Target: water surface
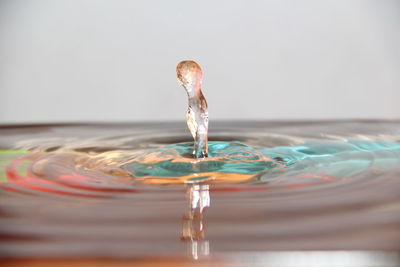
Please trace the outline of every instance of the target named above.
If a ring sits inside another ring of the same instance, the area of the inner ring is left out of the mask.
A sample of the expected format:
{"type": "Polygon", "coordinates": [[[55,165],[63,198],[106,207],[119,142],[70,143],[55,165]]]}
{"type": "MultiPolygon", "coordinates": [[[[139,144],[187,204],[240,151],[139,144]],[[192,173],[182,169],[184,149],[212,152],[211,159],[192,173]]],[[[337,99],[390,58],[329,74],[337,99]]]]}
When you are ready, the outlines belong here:
{"type": "Polygon", "coordinates": [[[241,146],[241,153],[233,153],[224,164],[204,161],[194,167],[187,155],[191,138],[183,123],[168,124],[164,123],[7,126],[0,127],[0,249],[2,257],[147,257],[171,255],[196,259],[234,253],[311,250],[357,250],[400,251],[400,123],[395,121],[338,121],[334,122],[215,122],[210,128],[209,139],[210,155],[221,150],[229,154],[229,145],[241,146]],[[181,163],[171,166],[171,156],[156,163],[148,160],[147,155],[155,152],[176,151],[180,149],[181,163]]]}

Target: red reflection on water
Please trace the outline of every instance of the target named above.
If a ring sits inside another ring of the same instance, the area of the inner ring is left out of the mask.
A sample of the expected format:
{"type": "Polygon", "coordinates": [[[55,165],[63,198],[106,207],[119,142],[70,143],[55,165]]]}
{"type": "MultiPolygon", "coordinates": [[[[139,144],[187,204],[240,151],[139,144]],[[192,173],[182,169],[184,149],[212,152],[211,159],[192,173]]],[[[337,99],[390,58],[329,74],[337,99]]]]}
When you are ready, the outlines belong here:
{"type": "MultiPolygon", "coordinates": [[[[23,192],[23,188],[38,191],[57,194],[73,196],[101,198],[110,198],[115,197],[120,193],[133,193],[155,191],[160,191],[161,187],[148,186],[145,188],[130,188],[127,186],[132,186],[134,178],[128,177],[124,177],[124,179],[132,179],[132,184],[119,184],[116,182],[113,184],[101,184],[102,181],[108,181],[113,177],[107,174],[92,170],[80,170],[70,163],[62,164],[52,164],[52,162],[42,165],[40,174],[33,171],[35,163],[45,160],[48,155],[38,152],[33,152],[12,160],[6,167],[6,173],[8,178],[8,182],[1,185],[5,190],[23,192]]],[[[292,189],[314,185],[328,183],[342,179],[323,174],[304,173],[296,176],[283,176],[276,179],[270,184],[250,184],[222,185],[211,187],[209,191],[218,192],[260,191],[283,188],[292,189]]],[[[169,187],[169,191],[184,191],[185,187],[175,187],[169,187]]]]}

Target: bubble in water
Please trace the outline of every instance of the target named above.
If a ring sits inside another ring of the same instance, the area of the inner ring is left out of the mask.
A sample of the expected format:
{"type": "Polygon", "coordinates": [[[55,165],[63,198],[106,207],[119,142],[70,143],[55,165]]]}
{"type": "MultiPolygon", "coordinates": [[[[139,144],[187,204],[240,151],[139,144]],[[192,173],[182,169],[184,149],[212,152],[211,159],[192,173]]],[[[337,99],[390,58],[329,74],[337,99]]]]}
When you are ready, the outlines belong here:
{"type": "Polygon", "coordinates": [[[208,108],[206,100],[201,90],[202,78],[202,71],[200,66],[195,61],[181,61],[177,66],[176,70],[179,83],[184,87],[188,95],[187,125],[194,139],[194,149],[193,153],[196,158],[203,158],[208,156],[208,108]]]}

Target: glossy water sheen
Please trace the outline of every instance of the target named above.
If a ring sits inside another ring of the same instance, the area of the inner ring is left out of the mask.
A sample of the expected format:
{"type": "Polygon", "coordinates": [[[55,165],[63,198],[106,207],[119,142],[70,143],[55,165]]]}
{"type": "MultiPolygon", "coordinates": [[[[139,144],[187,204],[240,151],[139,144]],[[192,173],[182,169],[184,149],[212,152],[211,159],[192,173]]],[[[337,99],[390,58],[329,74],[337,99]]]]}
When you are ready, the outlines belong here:
{"type": "MultiPolygon", "coordinates": [[[[159,179],[164,182],[168,178],[172,184],[178,180],[186,184],[203,182],[210,183],[249,182],[266,181],[273,182],[277,177],[292,175],[296,173],[310,171],[325,178],[329,176],[333,180],[354,175],[374,166],[383,170],[388,170],[399,165],[400,161],[400,143],[381,139],[373,140],[359,140],[351,139],[346,141],[308,141],[296,146],[280,146],[268,148],[255,148],[239,142],[209,142],[209,158],[199,160],[191,158],[191,150],[193,146],[191,142],[169,145],[137,155],[128,163],[122,167],[131,174],[133,179],[137,178],[148,179],[155,182],[159,179]],[[233,177],[228,181],[227,176],[233,177]],[[371,157],[375,158],[371,162],[371,157]]],[[[297,182],[293,178],[291,182],[297,182]]]]}
{"type": "Polygon", "coordinates": [[[203,158],[208,156],[208,107],[207,102],[201,90],[202,80],[202,76],[203,76],[201,68],[196,62],[188,60],[190,61],[181,61],[177,66],[176,70],[178,82],[185,88],[188,96],[188,108],[186,118],[188,127],[194,139],[193,154],[196,158],[203,158]]]}
{"type": "Polygon", "coordinates": [[[376,250],[399,251],[400,229],[400,123],[376,121],[372,122],[299,122],[215,123],[210,133],[209,158],[199,160],[192,157],[192,143],[181,124],[143,124],[59,125],[0,127],[0,256],[5,257],[112,257],[182,256],[194,259],[247,252],[269,252],[279,250],[376,250]]]}

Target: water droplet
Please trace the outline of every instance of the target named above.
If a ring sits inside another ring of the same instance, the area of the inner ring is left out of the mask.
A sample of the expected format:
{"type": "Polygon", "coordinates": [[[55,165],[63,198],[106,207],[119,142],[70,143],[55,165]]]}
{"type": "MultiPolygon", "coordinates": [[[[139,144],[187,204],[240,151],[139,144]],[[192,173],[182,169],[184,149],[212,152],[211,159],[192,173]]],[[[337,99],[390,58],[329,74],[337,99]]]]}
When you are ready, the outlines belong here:
{"type": "Polygon", "coordinates": [[[205,98],[201,90],[202,78],[202,71],[200,66],[195,61],[181,61],[177,66],[176,70],[179,83],[184,87],[188,95],[188,109],[186,117],[188,127],[194,139],[194,149],[193,153],[196,158],[203,158],[208,156],[208,106],[205,98]]]}

